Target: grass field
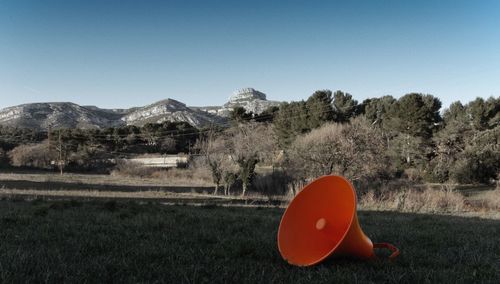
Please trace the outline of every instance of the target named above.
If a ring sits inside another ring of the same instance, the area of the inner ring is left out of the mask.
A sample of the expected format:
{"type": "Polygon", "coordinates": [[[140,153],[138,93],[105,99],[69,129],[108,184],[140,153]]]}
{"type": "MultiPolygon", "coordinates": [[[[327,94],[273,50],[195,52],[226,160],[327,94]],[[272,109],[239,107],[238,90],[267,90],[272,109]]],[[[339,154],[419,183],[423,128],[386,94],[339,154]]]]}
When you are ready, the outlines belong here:
{"type": "Polygon", "coordinates": [[[119,282],[214,283],[367,283],[371,282],[390,283],[500,283],[500,221],[484,219],[449,216],[366,211],[359,212],[360,222],[366,234],[374,241],[388,241],[398,246],[402,253],[394,263],[384,260],[361,261],[349,260],[330,260],[315,267],[301,268],[291,266],[282,260],[276,247],[276,233],[283,209],[263,208],[168,206],[152,203],[105,201],[80,202],[76,201],[22,201],[2,200],[0,204],[0,282],[53,282],[119,282]]]}

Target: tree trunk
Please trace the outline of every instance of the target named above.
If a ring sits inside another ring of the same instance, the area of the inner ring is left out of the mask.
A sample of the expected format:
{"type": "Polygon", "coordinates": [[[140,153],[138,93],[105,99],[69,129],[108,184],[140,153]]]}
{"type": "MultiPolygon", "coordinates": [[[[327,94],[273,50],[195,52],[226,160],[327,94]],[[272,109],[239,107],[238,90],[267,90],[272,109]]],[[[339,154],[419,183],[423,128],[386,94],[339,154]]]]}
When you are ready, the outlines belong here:
{"type": "Polygon", "coordinates": [[[247,185],[248,184],[244,183],[242,185],[242,194],[241,195],[242,197],[246,195],[245,194],[247,189],[247,185]]]}
{"type": "Polygon", "coordinates": [[[219,186],[219,184],[217,184],[216,183],[215,188],[213,195],[217,195],[218,190],[219,186]]]}
{"type": "Polygon", "coordinates": [[[410,136],[411,135],[407,134],[407,139],[406,143],[407,147],[406,150],[406,160],[407,164],[410,164],[411,160],[410,153],[410,136]]]}

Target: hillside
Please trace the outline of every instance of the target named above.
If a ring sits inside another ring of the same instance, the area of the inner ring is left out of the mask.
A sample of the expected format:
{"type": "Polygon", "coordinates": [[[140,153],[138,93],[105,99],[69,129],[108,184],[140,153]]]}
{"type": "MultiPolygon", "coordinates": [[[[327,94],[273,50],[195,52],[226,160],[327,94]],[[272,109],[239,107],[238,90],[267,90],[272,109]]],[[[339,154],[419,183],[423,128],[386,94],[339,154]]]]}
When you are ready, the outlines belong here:
{"type": "Polygon", "coordinates": [[[134,125],[141,126],[147,123],[160,123],[165,121],[180,122],[187,122],[192,125],[198,127],[206,126],[212,123],[220,124],[225,122],[224,118],[215,115],[204,111],[190,108],[183,103],[172,99],[168,99],[134,110],[120,119],[128,125],[134,125]]]}
{"type": "Polygon", "coordinates": [[[122,115],[115,115],[111,114],[103,115],[98,111],[83,107],[73,103],[65,102],[59,102],[55,103],[39,103],[25,104],[6,108],[0,111],[0,124],[3,125],[24,128],[40,129],[57,128],[102,128],[123,125],[124,123],[118,118],[122,115]]]}

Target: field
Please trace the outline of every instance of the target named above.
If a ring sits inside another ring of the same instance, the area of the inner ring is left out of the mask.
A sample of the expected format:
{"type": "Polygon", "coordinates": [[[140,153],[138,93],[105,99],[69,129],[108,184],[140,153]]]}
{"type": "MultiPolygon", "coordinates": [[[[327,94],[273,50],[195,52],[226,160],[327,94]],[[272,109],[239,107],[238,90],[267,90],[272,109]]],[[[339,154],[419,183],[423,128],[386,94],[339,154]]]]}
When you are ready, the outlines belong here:
{"type": "Polygon", "coordinates": [[[251,208],[207,206],[167,206],[156,203],[124,201],[35,201],[8,200],[4,198],[0,203],[0,282],[53,282],[118,282],[214,283],[370,283],[427,283],[431,282],[452,283],[497,283],[500,278],[500,243],[498,239],[500,232],[500,221],[467,217],[367,211],[359,211],[359,219],[365,233],[374,241],[390,241],[403,251],[394,263],[384,259],[365,261],[331,259],[315,267],[301,268],[291,266],[282,260],[276,247],[276,234],[283,208],[251,208]]]}

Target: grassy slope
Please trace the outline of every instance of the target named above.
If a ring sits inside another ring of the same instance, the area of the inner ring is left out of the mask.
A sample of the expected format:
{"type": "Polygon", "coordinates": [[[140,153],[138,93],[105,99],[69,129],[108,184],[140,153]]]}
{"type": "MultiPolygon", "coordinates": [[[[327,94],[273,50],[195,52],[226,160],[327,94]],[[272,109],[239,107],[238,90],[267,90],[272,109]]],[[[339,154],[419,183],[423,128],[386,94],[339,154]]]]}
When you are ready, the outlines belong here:
{"type": "Polygon", "coordinates": [[[53,282],[146,282],[195,283],[206,282],[253,283],[272,282],[276,283],[389,282],[452,282],[457,283],[486,282],[497,283],[500,279],[500,221],[471,218],[407,214],[388,212],[360,212],[359,217],[364,231],[373,241],[389,241],[398,246],[403,252],[394,264],[385,260],[364,261],[332,260],[311,268],[299,268],[288,265],[281,258],[276,246],[276,234],[282,209],[169,206],[150,204],[139,205],[135,203],[95,202],[86,203],[57,201],[51,202],[38,201],[28,202],[0,201],[0,282],[48,281],[53,282]]]}

